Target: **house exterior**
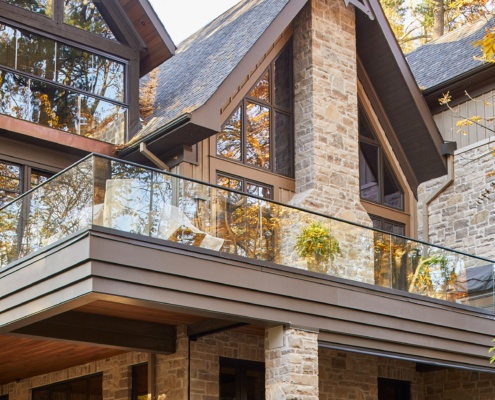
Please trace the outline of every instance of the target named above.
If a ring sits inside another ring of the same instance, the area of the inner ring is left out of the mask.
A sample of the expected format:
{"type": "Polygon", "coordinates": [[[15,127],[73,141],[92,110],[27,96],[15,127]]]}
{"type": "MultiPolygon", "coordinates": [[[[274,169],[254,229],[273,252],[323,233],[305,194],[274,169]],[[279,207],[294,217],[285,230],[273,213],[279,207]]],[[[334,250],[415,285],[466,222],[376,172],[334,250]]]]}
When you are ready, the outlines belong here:
{"type": "Polygon", "coordinates": [[[495,391],[487,350],[493,333],[493,280],[482,272],[493,267],[493,261],[417,241],[416,211],[420,184],[446,175],[448,151],[377,1],[303,0],[244,0],[175,48],[146,0],[24,2],[1,0],[0,97],[0,196],[0,399],[243,399],[489,399],[495,391]],[[141,79],[141,108],[136,95],[141,79]]]}
{"type": "Polygon", "coordinates": [[[419,190],[420,237],[433,243],[443,243],[449,247],[490,258],[495,255],[493,221],[493,190],[495,186],[493,171],[494,161],[491,155],[493,144],[493,116],[495,115],[493,86],[494,82],[494,65],[479,61],[480,51],[472,43],[483,38],[487,28],[493,25],[493,18],[467,25],[447,34],[407,55],[408,62],[424,94],[441,134],[446,141],[455,142],[457,150],[452,152],[451,161],[451,170],[448,176],[424,183],[419,190]],[[439,103],[439,99],[448,92],[451,96],[450,109],[439,103]],[[474,118],[475,122],[462,123],[462,120],[474,118]],[[444,190],[438,192],[437,188],[445,186],[444,190]],[[426,235],[422,226],[428,226],[426,235]],[[423,211],[426,203],[427,213],[423,211]],[[427,64],[432,68],[424,68],[427,64]]]}

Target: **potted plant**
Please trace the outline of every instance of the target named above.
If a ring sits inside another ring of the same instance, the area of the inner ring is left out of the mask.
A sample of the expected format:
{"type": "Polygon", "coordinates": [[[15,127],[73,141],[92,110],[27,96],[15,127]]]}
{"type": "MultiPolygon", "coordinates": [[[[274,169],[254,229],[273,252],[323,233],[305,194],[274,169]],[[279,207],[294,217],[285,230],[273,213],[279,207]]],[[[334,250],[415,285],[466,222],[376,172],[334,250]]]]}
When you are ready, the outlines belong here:
{"type": "Polygon", "coordinates": [[[337,239],[333,236],[328,228],[323,226],[321,222],[312,222],[309,226],[303,227],[296,239],[296,243],[294,247],[300,257],[306,258],[308,270],[315,272],[328,273],[329,261],[333,261],[336,255],[342,254],[337,239]]]}

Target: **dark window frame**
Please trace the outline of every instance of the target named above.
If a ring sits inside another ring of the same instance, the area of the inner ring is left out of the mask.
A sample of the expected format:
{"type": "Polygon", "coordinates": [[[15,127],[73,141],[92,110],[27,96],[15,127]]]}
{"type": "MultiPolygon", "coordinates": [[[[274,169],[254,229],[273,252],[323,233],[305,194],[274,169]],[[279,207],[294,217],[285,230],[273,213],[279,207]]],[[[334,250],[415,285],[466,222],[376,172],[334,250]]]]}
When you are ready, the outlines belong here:
{"type": "MultiPolygon", "coordinates": [[[[219,382],[219,400],[224,399],[221,397],[222,391],[221,385],[222,381],[222,368],[231,368],[235,369],[236,384],[236,400],[247,400],[247,394],[246,390],[247,382],[247,373],[250,371],[263,372],[263,380],[265,383],[265,363],[256,361],[220,357],[219,382]]],[[[264,399],[265,393],[263,393],[262,399],[264,399]]],[[[261,400],[260,398],[255,400],[261,400]]]]}
{"type": "Polygon", "coordinates": [[[378,377],[378,400],[411,400],[411,382],[407,381],[386,378],[382,378],[378,377]],[[390,396],[391,392],[392,392],[394,396],[392,399],[390,396]]]}
{"type": "Polygon", "coordinates": [[[274,193],[274,187],[265,183],[253,180],[243,177],[221,171],[216,171],[216,184],[222,186],[218,182],[219,177],[224,177],[226,178],[240,181],[242,187],[240,191],[248,196],[251,194],[247,190],[247,186],[250,184],[257,186],[261,188],[267,188],[270,192],[270,197],[259,196],[264,198],[268,200],[272,200],[274,193]]]}
{"type": "MultiPolygon", "coordinates": [[[[31,181],[32,176],[34,171],[39,173],[43,175],[50,175],[46,178],[53,176],[56,172],[41,169],[31,165],[13,161],[2,159],[0,159],[0,164],[9,165],[19,167],[19,191],[15,197],[17,197],[28,191],[38,185],[32,186],[31,181]]],[[[0,208],[4,205],[8,203],[2,204],[0,201],[0,208]]],[[[1,186],[0,190],[4,190],[1,186]]]]}
{"type": "MultiPolygon", "coordinates": [[[[218,145],[215,146],[215,154],[220,158],[264,171],[268,171],[283,176],[294,178],[295,170],[294,120],[294,89],[293,66],[293,49],[292,38],[288,41],[270,63],[270,64],[259,76],[255,84],[249,90],[242,100],[228,117],[222,129],[224,129],[225,124],[240,110],[241,127],[240,136],[240,159],[229,158],[218,153],[218,145]],[[259,106],[269,108],[270,119],[269,120],[269,167],[265,168],[247,162],[247,142],[248,142],[246,130],[248,121],[247,112],[247,103],[252,103],[259,106]],[[291,131],[287,137],[290,154],[290,173],[286,175],[278,173],[275,168],[275,150],[276,146],[275,133],[275,113],[283,114],[291,119],[291,131]],[[275,99],[275,81],[274,74],[275,64],[279,58],[289,47],[290,69],[290,74],[291,78],[289,83],[290,89],[290,101],[291,107],[288,109],[277,105],[275,99]],[[269,97],[270,101],[266,101],[249,95],[268,71],[269,91],[269,97]]],[[[218,142],[218,134],[215,141],[218,142]]]]}
{"type": "MultiPolygon", "coordinates": [[[[359,132],[359,146],[360,158],[362,153],[361,148],[361,143],[376,147],[378,160],[377,164],[378,172],[377,177],[378,181],[377,183],[379,191],[379,198],[377,202],[373,200],[361,197],[362,200],[371,202],[372,203],[395,210],[405,212],[405,192],[395,176],[395,173],[383,149],[383,147],[378,138],[370,119],[362,106],[360,104],[358,113],[360,121],[358,125],[365,124],[370,131],[369,133],[373,136],[373,139],[370,138],[361,134],[361,129],[359,132]],[[385,177],[385,170],[387,167],[391,174],[390,180],[391,179],[398,189],[401,195],[400,206],[396,207],[385,203],[384,185],[385,177]]],[[[361,167],[360,165],[360,182],[361,180],[361,167]]],[[[360,190],[361,188],[361,181],[360,183],[360,190]]]]}
{"type": "MultiPolygon", "coordinates": [[[[72,383],[85,382],[86,384],[86,400],[95,400],[93,396],[91,396],[90,389],[90,384],[92,379],[96,378],[100,378],[101,384],[103,383],[103,373],[98,373],[94,374],[86,375],[85,376],[67,380],[60,381],[55,383],[34,388],[31,389],[31,400],[37,400],[36,397],[37,393],[48,391],[47,398],[42,397],[42,399],[49,400],[51,399],[51,394],[50,390],[54,387],[62,385],[67,385],[66,400],[70,398],[71,393],[70,388],[72,383]]],[[[100,399],[103,399],[103,390],[102,390],[100,399]]]]}
{"type": "Polygon", "coordinates": [[[131,377],[132,381],[131,386],[131,400],[138,400],[140,396],[147,395],[149,394],[148,381],[148,363],[140,363],[142,364],[131,365],[131,377]],[[145,370],[146,378],[146,393],[140,391],[137,385],[137,383],[143,378],[138,375],[144,372],[141,370],[145,370]]]}

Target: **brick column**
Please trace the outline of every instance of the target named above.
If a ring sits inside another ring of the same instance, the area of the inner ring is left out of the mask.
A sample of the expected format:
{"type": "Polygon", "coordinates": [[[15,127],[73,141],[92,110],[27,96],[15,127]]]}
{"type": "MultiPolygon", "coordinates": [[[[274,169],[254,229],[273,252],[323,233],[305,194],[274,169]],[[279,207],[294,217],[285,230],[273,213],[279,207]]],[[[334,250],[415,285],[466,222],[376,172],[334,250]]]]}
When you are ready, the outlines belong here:
{"type": "Polygon", "coordinates": [[[275,327],[267,330],[265,344],[266,390],[265,399],[270,400],[318,400],[319,396],[318,381],[318,336],[316,332],[292,328],[275,327]]]}

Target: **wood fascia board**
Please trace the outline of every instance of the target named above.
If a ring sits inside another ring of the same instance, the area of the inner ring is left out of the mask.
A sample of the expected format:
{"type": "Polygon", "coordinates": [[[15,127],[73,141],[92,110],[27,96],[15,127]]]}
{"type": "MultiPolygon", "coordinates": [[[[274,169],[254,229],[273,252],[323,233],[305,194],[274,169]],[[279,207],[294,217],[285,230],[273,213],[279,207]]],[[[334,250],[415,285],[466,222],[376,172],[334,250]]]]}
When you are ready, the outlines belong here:
{"type": "MultiPolygon", "coordinates": [[[[291,23],[307,2],[307,0],[291,0],[277,16],[274,20],[248,52],[242,60],[233,70],[211,97],[207,100],[205,104],[192,112],[192,122],[209,128],[217,132],[219,132],[223,123],[222,117],[227,118],[230,108],[222,109],[228,99],[235,94],[237,99],[242,94],[246,94],[250,87],[245,83],[243,87],[244,91],[239,91],[239,87],[251,77],[252,79],[252,72],[257,69],[257,64],[284,33],[291,23]]],[[[232,100],[231,107],[235,108],[236,103],[232,100]]]]}
{"type": "Polygon", "coordinates": [[[403,53],[399,46],[394,34],[391,29],[387,19],[380,5],[378,0],[369,0],[369,3],[392,54],[395,60],[410,94],[413,102],[422,117],[426,127],[438,153],[439,157],[443,160],[443,163],[446,169],[446,161],[441,154],[441,147],[443,139],[439,131],[428,107],[415,80],[403,53]]]}
{"type": "Polygon", "coordinates": [[[358,79],[362,86],[364,91],[370,102],[373,109],[377,116],[381,126],[386,135],[387,139],[392,147],[410,187],[411,187],[415,197],[417,197],[417,189],[419,185],[419,181],[416,176],[403,147],[400,142],[390,121],[371,82],[361,61],[358,56],[357,61],[357,69],[358,79]]]}
{"type": "Polygon", "coordinates": [[[176,47],[167,31],[162,22],[157,15],[155,11],[149,2],[149,0],[138,0],[141,6],[149,18],[155,29],[162,40],[171,57],[175,54],[176,47]]]}
{"type": "Polygon", "coordinates": [[[128,350],[156,352],[166,354],[171,354],[175,352],[176,334],[175,326],[144,321],[126,319],[103,315],[85,313],[74,311],[69,311],[13,331],[12,334],[30,337],[38,337],[60,340],[75,343],[93,344],[128,350]]]}
{"type": "Polygon", "coordinates": [[[495,373],[495,368],[489,366],[487,351],[483,356],[465,354],[448,353],[448,358],[444,352],[433,348],[433,349],[417,347],[411,349],[411,345],[407,343],[398,343],[392,344],[359,337],[352,337],[333,332],[320,332],[319,337],[319,346],[323,348],[335,349],[353,351],[357,353],[372,354],[378,356],[403,359],[411,361],[431,363],[457,368],[472,368],[484,372],[495,373]]]}

